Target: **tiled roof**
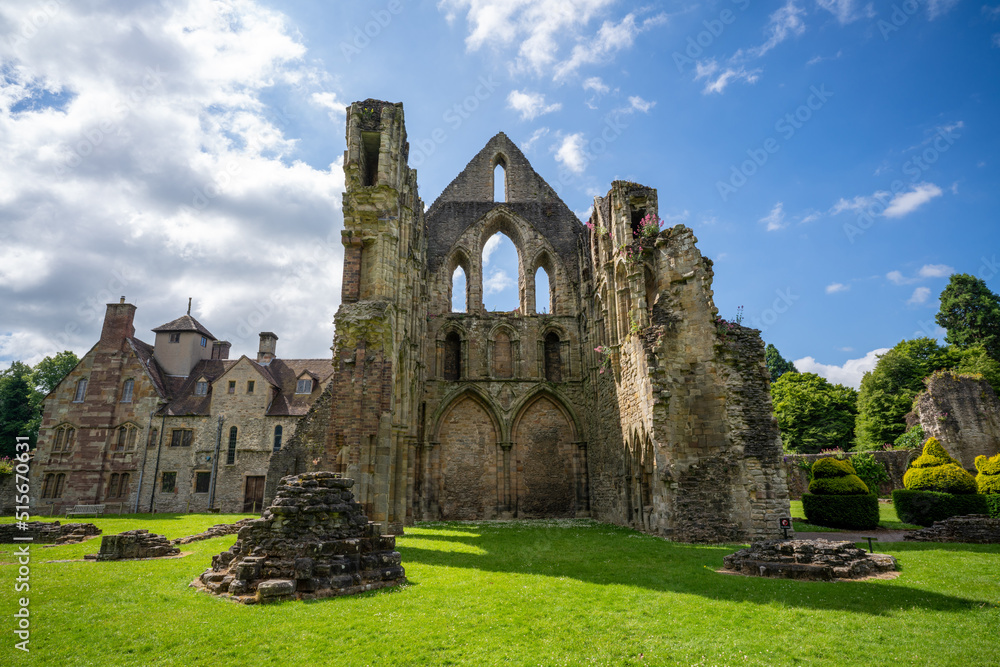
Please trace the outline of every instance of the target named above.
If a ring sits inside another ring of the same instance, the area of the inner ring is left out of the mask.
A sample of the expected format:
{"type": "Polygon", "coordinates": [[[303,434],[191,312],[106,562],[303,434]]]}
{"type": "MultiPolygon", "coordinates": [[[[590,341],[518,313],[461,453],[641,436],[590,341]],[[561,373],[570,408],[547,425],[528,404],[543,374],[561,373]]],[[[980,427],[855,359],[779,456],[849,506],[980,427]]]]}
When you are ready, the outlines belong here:
{"type": "Polygon", "coordinates": [[[296,416],[305,415],[314,401],[318,398],[325,384],[333,374],[332,359],[275,359],[267,366],[279,387],[279,392],[275,398],[267,414],[271,416],[296,416]],[[308,373],[317,381],[311,394],[295,394],[298,379],[304,373],[308,373]]]}
{"type": "Polygon", "coordinates": [[[189,315],[184,315],[176,319],[152,330],[154,333],[169,332],[197,332],[213,340],[218,339],[212,334],[200,323],[196,319],[189,315]]]}
{"type": "Polygon", "coordinates": [[[137,338],[130,336],[127,340],[150,378],[159,396],[164,399],[169,395],[167,385],[164,376],[160,367],[153,357],[153,347],[137,338]]]}
{"type": "Polygon", "coordinates": [[[195,384],[202,378],[212,383],[229,369],[237,360],[226,360],[210,359],[199,361],[194,367],[187,378],[169,378],[171,382],[171,401],[167,407],[167,416],[188,415],[210,415],[211,394],[201,396],[194,394],[195,384]]]}

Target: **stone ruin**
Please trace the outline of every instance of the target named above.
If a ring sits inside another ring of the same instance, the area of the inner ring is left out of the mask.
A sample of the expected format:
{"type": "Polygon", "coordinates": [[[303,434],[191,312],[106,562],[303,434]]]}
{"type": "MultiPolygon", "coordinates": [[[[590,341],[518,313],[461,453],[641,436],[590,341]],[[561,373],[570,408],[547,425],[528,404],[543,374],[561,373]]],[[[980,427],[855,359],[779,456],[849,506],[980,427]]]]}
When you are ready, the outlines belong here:
{"type": "Polygon", "coordinates": [[[145,529],[127,531],[114,535],[103,536],[99,553],[84,555],[87,560],[107,561],[135,559],[156,558],[179,555],[181,550],[173,545],[164,535],[150,533],[145,529]]]}
{"type": "Polygon", "coordinates": [[[854,546],[850,541],[817,540],[759,541],[724,558],[724,571],[751,576],[828,581],[839,579],[860,579],[897,570],[895,557],[883,554],[871,554],[854,546]]]}
{"type": "Polygon", "coordinates": [[[915,400],[914,411],[907,416],[907,425],[911,426],[919,420],[926,437],[936,437],[947,452],[965,468],[974,473],[974,460],[978,455],[992,456],[1000,452],[1000,398],[985,379],[939,370],[924,380],[926,390],[920,393],[915,400]]]}
{"type": "Polygon", "coordinates": [[[217,524],[198,534],[177,538],[171,541],[173,545],[184,545],[194,542],[238,533],[240,529],[255,519],[243,519],[232,524],[217,524]]]}
{"type": "Polygon", "coordinates": [[[213,557],[212,564],[192,585],[248,604],[298,599],[312,599],[353,594],[406,583],[400,555],[395,549],[395,535],[379,535],[378,525],[368,521],[350,490],[355,482],[330,472],[315,472],[282,478],[273,502],[260,519],[251,520],[239,530],[237,541],[229,550],[213,557]]]}
{"type": "Polygon", "coordinates": [[[933,523],[930,527],[906,533],[903,539],[909,541],[942,542],[952,542],[986,544],[1000,543],[1000,518],[992,518],[987,515],[975,515],[957,516],[933,523]]]}
{"type": "Polygon", "coordinates": [[[103,532],[96,525],[89,523],[78,523],[62,524],[58,521],[52,522],[32,521],[27,523],[27,530],[18,529],[16,524],[0,524],[0,543],[15,543],[15,536],[19,538],[30,537],[30,542],[37,544],[48,544],[59,545],[80,543],[103,532]]]}

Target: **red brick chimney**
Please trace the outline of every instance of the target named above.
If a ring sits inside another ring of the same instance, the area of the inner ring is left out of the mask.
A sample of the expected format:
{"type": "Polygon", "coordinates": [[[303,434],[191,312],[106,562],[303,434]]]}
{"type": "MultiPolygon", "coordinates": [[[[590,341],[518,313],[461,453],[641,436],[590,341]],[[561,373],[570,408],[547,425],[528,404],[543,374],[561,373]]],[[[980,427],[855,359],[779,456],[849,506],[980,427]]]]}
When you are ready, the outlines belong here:
{"type": "Polygon", "coordinates": [[[99,345],[105,347],[119,347],[124,339],[135,335],[135,329],[133,323],[136,305],[126,303],[123,295],[118,303],[107,304],[107,308],[99,345]]]}

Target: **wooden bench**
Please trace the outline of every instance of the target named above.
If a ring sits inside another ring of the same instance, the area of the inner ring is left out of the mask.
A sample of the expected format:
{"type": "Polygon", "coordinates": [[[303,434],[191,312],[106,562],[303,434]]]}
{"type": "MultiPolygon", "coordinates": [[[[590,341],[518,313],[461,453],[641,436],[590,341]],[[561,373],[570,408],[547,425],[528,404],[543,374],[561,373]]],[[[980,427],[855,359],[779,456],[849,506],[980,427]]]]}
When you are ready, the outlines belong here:
{"type": "Polygon", "coordinates": [[[66,511],[66,518],[72,515],[79,515],[94,514],[96,516],[104,514],[106,506],[103,504],[97,504],[95,505],[77,505],[66,511]]]}

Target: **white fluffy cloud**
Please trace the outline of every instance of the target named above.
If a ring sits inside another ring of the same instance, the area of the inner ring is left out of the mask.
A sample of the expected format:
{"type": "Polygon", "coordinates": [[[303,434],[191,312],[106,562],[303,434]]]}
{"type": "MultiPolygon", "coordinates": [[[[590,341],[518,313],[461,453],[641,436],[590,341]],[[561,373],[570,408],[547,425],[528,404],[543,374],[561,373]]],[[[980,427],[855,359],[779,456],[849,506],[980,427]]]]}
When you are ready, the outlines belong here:
{"type": "Polygon", "coordinates": [[[942,264],[929,264],[921,267],[918,273],[921,278],[933,278],[948,277],[956,270],[950,266],[942,264]]]}
{"type": "Polygon", "coordinates": [[[833,294],[850,290],[850,286],[840,283],[832,283],[825,288],[826,294],[833,294]]]}
{"type": "Polygon", "coordinates": [[[898,194],[891,200],[883,213],[884,217],[895,218],[907,215],[932,199],[943,194],[941,189],[933,183],[922,183],[917,185],[910,191],[898,194]]]}
{"type": "Polygon", "coordinates": [[[587,165],[587,159],[584,150],[586,143],[583,133],[581,132],[567,135],[563,137],[561,142],[555,150],[555,159],[571,171],[578,174],[583,172],[587,165]]]}
{"type": "MultiPolygon", "coordinates": [[[[65,3],[29,38],[3,39],[0,48],[6,76],[0,81],[0,179],[4,184],[0,214],[0,300],[5,304],[0,355],[31,363],[65,348],[83,352],[97,339],[106,304],[123,295],[139,306],[136,325],[139,336],[149,339],[149,329],[183,314],[189,296],[194,298],[193,313],[217,336],[234,342],[234,353],[253,352],[258,330],[274,328],[282,338],[282,356],[326,356],[335,301],[316,308],[312,285],[326,284],[325,293],[339,294],[341,246],[338,233],[343,176],[339,163],[318,170],[297,159],[298,147],[285,112],[266,103],[262,92],[283,89],[343,120],[343,104],[321,85],[328,76],[305,61],[306,48],[281,14],[246,0],[191,2],[168,3],[65,3]]],[[[0,5],[0,24],[23,26],[39,8],[29,2],[0,5]]]]}
{"type": "Polygon", "coordinates": [[[519,113],[522,120],[532,120],[538,116],[557,111],[562,107],[561,103],[546,104],[545,97],[543,94],[517,90],[515,89],[510,92],[507,99],[507,106],[519,113]]]}
{"type": "Polygon", "coordinates": [[[907,302],[907,305],[917,305],[925,303],[928,299],[930,297],[931,291],[928,287],[917,287],[907,302]]]}
{"type": "Polygon", "coordinates": [[[705,79],[706,83],[702,91],[703,94],[717,93],[721,94],[729,84],[741,80],[751,84],[756,83],[762,70],[758,69],[747,70],[744,66],[728,67],[722,67],[713,59],[707,61],[697,62],[695,72],[695,80],[705,79]]]}
{"type": "Polygon", "coordinates": [[[832,13],[841,24],[848,24],[864,16],[871,18],[876,14],[871,3],[859,8],[857,0],[817,0],[817,4],[824,9],[832,13]]]}
{"type": "Polygon", "coordinates": [[[483,281],[484,293],[486,295],[499,293],[512,286],[514,282],[506,272],[502,270],[497,270],[488,275],[483,281]]]}
{"type": "Polygon", "coordinates": [[[857,389],[865,372],[872,370],[878,361],[878,356],[882,355],[889,351],[889,348],[881,348],[870,351],[862,358],[848,360],[841,366],[818,363],[813,357],[807,357],[793,361],[797,371],[815,373],[834,383],[852,387],[857,389]]]}

